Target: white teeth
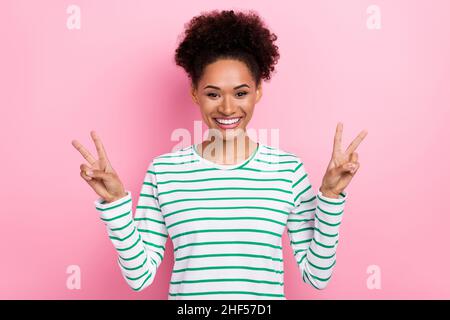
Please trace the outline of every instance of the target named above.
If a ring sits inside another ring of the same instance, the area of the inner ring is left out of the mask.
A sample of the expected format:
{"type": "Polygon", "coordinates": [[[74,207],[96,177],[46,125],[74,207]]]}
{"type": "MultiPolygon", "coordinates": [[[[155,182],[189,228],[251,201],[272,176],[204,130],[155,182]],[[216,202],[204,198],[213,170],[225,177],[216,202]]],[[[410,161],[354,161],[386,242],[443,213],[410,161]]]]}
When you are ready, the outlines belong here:
{"type": "Polygon", "coordinates": [[[215,120],[220,123],[223,124],[232,124],[236,123],[241,119],[239,118],[235,118],[231,120],[226,119],[222,119],[216,118],[215,120]]]}

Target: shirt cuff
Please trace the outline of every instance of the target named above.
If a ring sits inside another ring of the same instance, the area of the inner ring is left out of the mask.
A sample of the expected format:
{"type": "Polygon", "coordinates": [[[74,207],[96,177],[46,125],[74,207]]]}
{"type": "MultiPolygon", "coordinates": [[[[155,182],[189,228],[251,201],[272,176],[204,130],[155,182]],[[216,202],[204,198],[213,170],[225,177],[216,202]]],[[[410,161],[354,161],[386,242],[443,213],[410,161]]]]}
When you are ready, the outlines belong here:
{"type": "Polygon", "coordinates": [[[333,220],[341,220],[343,213],[346,201],[348,194],[347,192],[343,192],[339,194],[339,198],[332,198],[324,196],[320,190],[319,190],[317,194],[317,205],[318,209],[321,213],[321,215],[324,219],[333,220]]]}
{"type": "Polygon", "coordinates": [[[123,214],[131,210],[132,206],[132,200],[130,191],[126,190],[126,196],[109,203],[107,203],[103,198],[99,198],[94,201],[94,204],[96,208],[100,213],[101,218],[113,218],[119,214],[123,214]]]}
{"type": "Polygon", "coordinates": [[[320,190],[318,190],[318,196],[319,200],[324,200],[333,204],[340,203],[346,200],[347,198],[348,192],[344,191],[340,193],[338,198],[332,198],[324,196],[320,190]]]}

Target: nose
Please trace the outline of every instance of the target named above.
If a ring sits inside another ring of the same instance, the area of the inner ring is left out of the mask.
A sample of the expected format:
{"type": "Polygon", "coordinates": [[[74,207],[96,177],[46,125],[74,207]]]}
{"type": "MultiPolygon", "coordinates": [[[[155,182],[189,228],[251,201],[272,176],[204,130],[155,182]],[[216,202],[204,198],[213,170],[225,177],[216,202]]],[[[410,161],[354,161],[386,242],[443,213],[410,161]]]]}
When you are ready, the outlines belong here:
{"type": "Polygon", "coordinates": [[[221,103],[218,108],[218,111],[223,114],[227,116],[234,114],[237,108],[232,98],[226,95],[225,95],[221,103]]]}

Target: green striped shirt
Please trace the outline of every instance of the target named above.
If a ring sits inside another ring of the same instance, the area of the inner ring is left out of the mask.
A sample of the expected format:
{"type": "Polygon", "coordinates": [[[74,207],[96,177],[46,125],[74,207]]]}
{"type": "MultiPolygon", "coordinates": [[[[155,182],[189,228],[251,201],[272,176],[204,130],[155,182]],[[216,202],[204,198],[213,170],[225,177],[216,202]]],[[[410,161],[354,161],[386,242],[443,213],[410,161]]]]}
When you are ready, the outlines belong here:
{"type": "Polygon", "coordinates": [[[118,264],[125,280],[134,291],[141,291],[152,283],[164,256],[166,241],[170,236],[174,247],[174,267],[171,277],[168,299],[284,299],[282,235],[286,228],[303,281],[317,289],[325,288],[331,277],[336,258],[340,225],[347,193],[343,192],[338,199],[328,198],[314,191],[302,160],[294,154],[258,142],[258,147],[246,161],[236,165],[225,165],[217,164],[200,156],[194,145],[155,157],[148,166],[136,208],[133,215],[131,194],[128,190],[126,197],[107,204],[100,198],[94,202],[118,255],[118,264]]]}

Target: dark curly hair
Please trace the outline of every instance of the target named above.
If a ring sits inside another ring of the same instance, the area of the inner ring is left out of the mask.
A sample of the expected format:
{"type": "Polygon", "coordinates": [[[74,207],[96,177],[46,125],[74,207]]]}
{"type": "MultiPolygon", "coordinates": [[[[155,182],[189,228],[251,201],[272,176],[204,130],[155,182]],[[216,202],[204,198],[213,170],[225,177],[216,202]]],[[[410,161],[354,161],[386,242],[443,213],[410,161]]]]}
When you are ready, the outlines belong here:
{"type": "Polygon", "coordinates": [[[192,82],[192,85],[196,87],[206,66],[222,58],[230,58],[245,62],[258,86],[262,79],[269,80],[280,55],[278,49],[274,42],[278,37],[268,29],[257,13],[251,10],[247,13],[230,10],[214,10],[207,13],[203,12],[190,20],[185,26],[183,37],[176,50],[175,59],[176,64],[184,68],[192,82]]]}

